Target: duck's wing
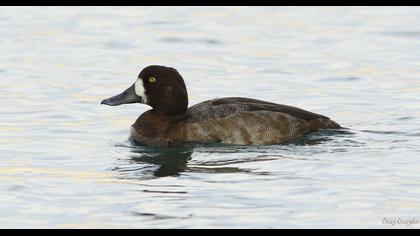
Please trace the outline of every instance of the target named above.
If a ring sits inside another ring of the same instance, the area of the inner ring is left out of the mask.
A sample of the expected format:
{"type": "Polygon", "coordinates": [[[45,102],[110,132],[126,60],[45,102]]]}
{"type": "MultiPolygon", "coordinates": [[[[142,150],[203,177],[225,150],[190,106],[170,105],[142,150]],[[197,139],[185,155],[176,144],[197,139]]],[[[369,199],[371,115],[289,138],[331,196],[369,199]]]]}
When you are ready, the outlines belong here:
{"type": "Polygon", "coordinates": [[[272,103],[254,99],[235,97],[228,97],[206,101],[193,106],[189,109],[186,115],[179,124],[178,128],[172,130],[180,140],[203,142],[210,142],[210,141],[234,144],[273,144],[288,141],[302,136],[310,132],[313,132],[328,128],[341,128],[338,124],[324,116],[294,107],[272,103]]]}
{"type": "Polygon", "coordinates": [[[189,108],[187,122],[193,123],[213,119],[218,119],[228,117],[243,112],[255,112],[259,111],[278,112],[289,115],[293,117],[307,121],[311,121],[319,118],[323,120],[329,118],[325,116],[307,111],[296,107],[278,104],[249,98],[235,97],[228,97],[226,98],[222,98],[210,100],[197,104],[189,108]]]}

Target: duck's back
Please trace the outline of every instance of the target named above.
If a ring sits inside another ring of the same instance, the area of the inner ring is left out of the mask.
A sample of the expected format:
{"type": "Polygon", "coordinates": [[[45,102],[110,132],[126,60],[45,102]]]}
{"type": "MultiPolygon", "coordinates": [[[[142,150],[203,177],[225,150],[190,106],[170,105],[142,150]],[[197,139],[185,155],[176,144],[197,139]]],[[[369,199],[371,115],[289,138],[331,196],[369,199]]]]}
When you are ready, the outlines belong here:
{"type": "Polygon", "coordinates": [[[196,142],[218,142],[230,144],[273,144],[280,143],[292,140],[302,136],[308,133],[330,128],[341,128],[338,124],[331,120],[327,117],[294,107],[272,103],[254,99],[235,97],[224,98],[211,100],[200,103],[188,108],[187,115],[174,131],[173,135],[177,140],[196,142]]]}

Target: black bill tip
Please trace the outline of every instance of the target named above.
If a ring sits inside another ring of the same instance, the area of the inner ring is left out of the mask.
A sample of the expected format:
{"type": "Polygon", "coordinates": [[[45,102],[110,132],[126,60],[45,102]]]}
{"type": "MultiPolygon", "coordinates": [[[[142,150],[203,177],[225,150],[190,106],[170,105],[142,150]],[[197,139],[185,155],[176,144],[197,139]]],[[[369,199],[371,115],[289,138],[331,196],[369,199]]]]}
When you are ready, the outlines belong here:
{"type": "Polygon", "coordinates": [[[109,103],[108,99],[105,99],[101,101],[101,105],[104,105],[102,104],[107,105],[113,105],[109,103]]]}

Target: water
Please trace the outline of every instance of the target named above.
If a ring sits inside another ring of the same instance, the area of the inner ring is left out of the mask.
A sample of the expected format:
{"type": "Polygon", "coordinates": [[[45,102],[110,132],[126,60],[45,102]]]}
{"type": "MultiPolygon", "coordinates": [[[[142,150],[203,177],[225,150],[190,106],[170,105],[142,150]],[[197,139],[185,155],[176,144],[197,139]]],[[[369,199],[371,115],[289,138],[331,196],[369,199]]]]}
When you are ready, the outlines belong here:
{"type": "Polygon", "coordinates": [[[240,228],[328,227],[419,228],[420,213],[420,11],[418,7],[134,7],[1,7],[0,15],[0,228],[92,228],[96,227],[117,228],[240,228]],[[349,129],[349,133],[321,132],[289,144],[268,146],[189,145],[181,148],[163,149],[134,146],[127,141],[130,126],[138,116],[150,107],[138,104],[115,107],[101,106],[100,100],[122,91],[134,82],[139,70],[150,64],[161,64],[177,68],[186,80],[191,105],[214,97],[243,96],[296,106],[329,116],[349,129]],[[417,219],[413,224],[390,224],[389,219],[417,219]]]}

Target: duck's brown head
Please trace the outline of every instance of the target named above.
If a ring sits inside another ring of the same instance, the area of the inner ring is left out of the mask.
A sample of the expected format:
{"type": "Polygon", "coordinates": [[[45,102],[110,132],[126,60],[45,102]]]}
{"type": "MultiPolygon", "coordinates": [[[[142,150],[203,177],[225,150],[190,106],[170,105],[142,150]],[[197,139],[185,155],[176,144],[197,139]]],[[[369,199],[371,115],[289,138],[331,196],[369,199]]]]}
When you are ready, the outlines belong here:
{"type": "Polygon", "coordinates": [[[143,69],[140,73],[135,83],[122,93],[104,100],[100,103],[105,105],[115,106],[123,104],[136,103],[141,103],[149,105],[159,113],[167,115],[179,115],[185,113],[188,107],[188,97],[186,87],[183,79],[176,69],[169,67],[156,65],[152,65],[143,69]]]}

